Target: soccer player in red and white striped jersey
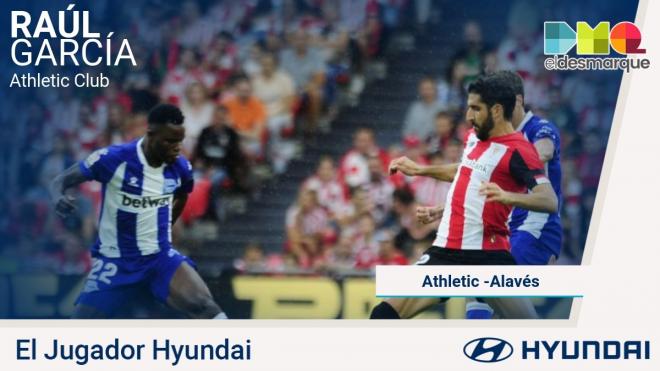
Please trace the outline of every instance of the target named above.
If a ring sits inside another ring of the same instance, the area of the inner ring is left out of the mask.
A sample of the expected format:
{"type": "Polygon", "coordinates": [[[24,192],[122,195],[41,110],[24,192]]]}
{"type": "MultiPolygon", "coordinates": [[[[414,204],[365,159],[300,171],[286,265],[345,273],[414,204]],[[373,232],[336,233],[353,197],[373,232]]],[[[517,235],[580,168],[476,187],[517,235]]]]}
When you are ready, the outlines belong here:
{"type": "MultiPolygon", "coordinates": [[[[516,207],[547,213],[556,212],[558,207],[557,198],[545,174],[543,166],[534,147],[512,126],[511,119],[516,100],[515,91],[507,81],[498,75],[481,76],[469,86],[467,118],[473,127],[466,139],[461,164],[436,168],[435,178],[452,181],[444,211],[440,208],[419,210],[428,215],[417,215],[422,219],[426,218],[430,220],[442,218],[435,241],[416,264],[422,265],[514,265],[515,261],[510,253],[507,220],[512,208],[516,207]]],[[[374,308],[371,318],[410,318],[438,300],[436,299],[403,298],[386,300],[374,308]]],[[[529,302],[518,299],[500,300],[492,305],[505,316],[511,318],[536,318],[536,313],[529,302]]],[[[394,172],[408,165],[405,160],[392,162],[390,171],[394,172]]]]}

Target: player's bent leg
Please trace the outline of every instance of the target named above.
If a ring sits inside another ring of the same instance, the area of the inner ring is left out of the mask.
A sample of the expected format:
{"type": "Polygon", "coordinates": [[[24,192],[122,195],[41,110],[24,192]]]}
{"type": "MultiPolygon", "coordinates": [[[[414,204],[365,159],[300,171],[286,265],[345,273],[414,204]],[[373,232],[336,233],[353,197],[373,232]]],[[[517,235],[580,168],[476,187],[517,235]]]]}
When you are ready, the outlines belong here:
{"type": "Polygon", "coordinates": [[[222,315],[226,318],[218,305],[213,299],[210,291],[205,283],[194,268],[188,262],[183,262],[176,270],[170,282],[167,300],[168,305],[176,309],[185,313],[191,318],[200,319],[212,319],[222,315]]]}

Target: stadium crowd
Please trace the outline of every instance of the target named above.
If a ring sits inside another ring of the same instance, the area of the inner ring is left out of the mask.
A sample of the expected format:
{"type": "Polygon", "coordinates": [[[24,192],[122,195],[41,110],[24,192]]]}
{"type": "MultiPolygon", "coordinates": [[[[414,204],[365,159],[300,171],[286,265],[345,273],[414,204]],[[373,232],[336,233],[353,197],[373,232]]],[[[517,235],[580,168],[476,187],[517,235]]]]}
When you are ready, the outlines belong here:
{"type": "MultiPolygon", "coordinates": [[[[100,147],[126,142],[144,135],[146,131],[146,112],[158,102],[170,102],[180,106],[186,118],[186,138],[182,150],[193,163],[196,173],[196,186],[183,216],[184,228],[201,217],[221,221],[231,212],[245,212],[245,202],[265,180],[284,173],[288,163],[321,130],[328,130],[342,100],[356,103],[365,85],[365,71],[368,65],[379,63],[389,35],[398,24],[400,14],[410,1],[350,0],[235,0],[189,0],[179,3],[154,0],[138,0],[120,5],[101,0],[90,5],[96,26],[108,29],[129,40],[138,65],[123,64],[102,70],[111,80],[110,87],[94,90],[69,88],[26,90],[7,96],[9,108],[29,101],[29,106],[1,119],[14,135],[3,138],[2,183],[7,192],[17,197],[2,197],[3,214],[0,226],[4,246],[0,254],[16,258],[2,261],[27,263],[32,268],[82,274],[91,267],[87,247],[93,239],[100,202],[100,185],[90,182],[81,187],[77,214],[63,221],[54,217],[47,191],[48,183],[59,173],[100,147]]],[[[423,27],[429,0],[420,0],[422,15],[417,19],[423,27]]],[[[3,267],[12,272],[17,267],[3,267]]]]}
{"type": "MultiPolygon", "coordinates": [[[[7,177],[6,190],[17,197],[3,197],[0,231],[7,247],[0,254],[23,257],[12,261],[29,263],[31,268],[81,274],[91,267],[87,247],[94,237],[100,200],[100,185],[92,181],[81,187],[77,215],[61,221],[53,215],[46,185],[54,176],[100,147],[130,141],[145,134],[147,109],[162,101],[179,104],[186,118],[186,139],[183,145],[196,170],[196,186],[182,219],[184,227],[201,218],[222,221],[230,212],[245,212],[245,202],[267,178],[284,174],[288,164],[319,131],[328,130],[344,100],[356,103],[365,85],[365,70],[369,63],[382,63],[381,56],[405,9],[413,7],[420,30],[428,20],[430,1],[386,0],[289,0],[185,1],[175,7],[155,0],[135,0],[127,7],[101,1],[95,6],[117,8],[94,14],[107,14],[105,24],[129,37],[138,66],[109,69],[110,87],[81,93],[72,89],[40,89],[18,116],[1,118],[14,135],[2,138],[7,177]],[[228,211],[225,199],[240,200],[228,211]]],[[[537,114],[554,122],[561,129],[564,181],[565,258],[579,262],[600,173],[614,105],[599,93],[612,80],[597,73],[564,74],[543,70],[541,20],[532,7],[520,2],[511,11],[508,36],[496,46],[484,43],[479,22],[467,22],[464,27],[464,39],[441,76],[430,76],[419,82],[419,98],[411,103],[401,128],[401,143],[382,149],[368,127],[355,130],[352,148],[340,158],[322,157],[315,172],[301,184],[297,200],[286,213],[286,244],[281,253],[269,255],[256,243],[248,246],[234,264],[244,271],[276,271],[291,268],[313,271],[369,271],[377,264],[402,264],[413,263],[434,237],[437,224],[419,225],[415,218],[415,206],[443,204],[449,185],[429,179],[387,175],[388,160],[403,155],[422,163],[452,163],[460,160],[464,135],[470,126],[464,120],[465,86],[484,70],[515,69],[525,78],[526,103],[537,114]]],[[[27,101],[18,93],[8,100],[27,101]]]]}

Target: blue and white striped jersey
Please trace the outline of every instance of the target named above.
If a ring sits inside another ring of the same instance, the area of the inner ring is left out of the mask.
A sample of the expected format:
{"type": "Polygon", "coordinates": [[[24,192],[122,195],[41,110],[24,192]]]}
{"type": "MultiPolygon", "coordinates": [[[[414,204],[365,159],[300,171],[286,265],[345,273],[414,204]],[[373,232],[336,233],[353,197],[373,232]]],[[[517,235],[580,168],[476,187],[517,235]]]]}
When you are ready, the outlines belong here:
{"type": "Polygon", "coordinates": [[[157,168],[150,166],[145,157],[141,145],[143,138],[126,144],[112,146],[95,151],[78,165],[87,179],[102,182],[102,204],[100,213],[98,238],[92,249],[92,254],[113,258],[151,255],[171,248],[172,205],[174,193],[181,192],[191,193],[193,186],[192,166],[182,155],[172,164],[164,164],[157,168]]]}
{"type": "MultiPolygon", "coordinates": [[[[518,231],[526,231],[549,247],[558,257],[561,246],[562,234],[562,228],[559,213],[554,213],[550,214],[530,211],[520,208],[514,208],[510,217],[509,226],[511,233],[515,233],[518,231]]],[[[529,111],[518,128],[524,135],[527,140],[534,143],[542,139],[548,139],[552,141],[554,145],[554,152],[553,156],[545,165],[546,174],[558,198],[560,209],[562,204],[562,197],[561,182],[562,174],[560,156],[561,145],[559,132],[556,126],[550,122],[540,118],[529,111]]]]}

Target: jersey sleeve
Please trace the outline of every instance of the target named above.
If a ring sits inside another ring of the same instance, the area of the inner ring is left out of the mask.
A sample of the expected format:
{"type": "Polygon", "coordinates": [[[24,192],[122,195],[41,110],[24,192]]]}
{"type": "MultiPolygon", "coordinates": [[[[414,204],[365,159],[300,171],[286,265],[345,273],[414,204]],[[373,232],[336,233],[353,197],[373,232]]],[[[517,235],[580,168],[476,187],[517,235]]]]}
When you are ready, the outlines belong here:
{"type": "Polygon", "coordinates": [[[95,150],[85,159],[79,162],[79,167],[84,176],[89,180],[95,180],[104,183],[108,183],[111,179],[117,168],[121,162],[117,149],[113,147],[109,147],[95,150]]]}
{"type": "Polygon", "coordinates": [[[193,169],[191,163],[186,159],[182,156],[180,156],[177,161],[178,166],[179,170],[179,175],[181,180],[181,184],[175,192],[187,193],[185,194],[191,193],[194,187],[194,182],[193,169]]]}
{"type": "Polygon", "coordinates": [[[517,183],[525,185],[530,190],[541,184],[550,183],[545,174],[545,171],[542,163],[539,158],[537,153],[530,143],[529,147],[518,148],[513,151],[509,164],[511,174],[517,183]]]}
{"type": "Polygon", "coordinates": [[[532,136],[529,138],[532,143],[536,143],[538,141],[542,139],[550,139],[553,143],[556,149],[560,147],[560,136],[558,131],[556,127],[546,120],[543,120],[539,122],[538,126],[532,136]]]}

